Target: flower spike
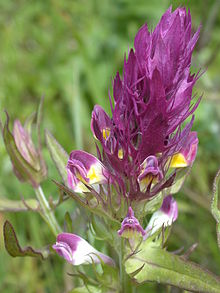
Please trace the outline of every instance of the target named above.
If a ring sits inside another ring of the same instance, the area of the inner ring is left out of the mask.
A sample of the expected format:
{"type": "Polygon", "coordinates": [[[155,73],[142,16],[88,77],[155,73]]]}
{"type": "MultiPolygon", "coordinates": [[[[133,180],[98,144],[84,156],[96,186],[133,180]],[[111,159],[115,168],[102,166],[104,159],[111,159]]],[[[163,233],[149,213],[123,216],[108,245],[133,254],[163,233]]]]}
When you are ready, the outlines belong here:
{"type": "Polygon", "coordinates": [[[77,235],[69,233],[62,233],[57,236],[56,244],[52,246],[55,251],[62,257],[70,263],[75,266],[83,264],[89,264],[93,262],[98,263],[100,263],[100,259],[107,264],[114,266],[114,261],[109,257],[105,255],[98,251],[93,247],[85,240],[77,235]]]}

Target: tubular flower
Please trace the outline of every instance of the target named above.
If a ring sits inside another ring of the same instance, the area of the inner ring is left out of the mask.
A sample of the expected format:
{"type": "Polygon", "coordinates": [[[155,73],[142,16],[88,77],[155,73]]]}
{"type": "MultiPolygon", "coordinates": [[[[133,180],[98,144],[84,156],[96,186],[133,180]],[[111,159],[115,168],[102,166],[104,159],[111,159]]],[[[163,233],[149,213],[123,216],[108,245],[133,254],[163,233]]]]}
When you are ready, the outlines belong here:
{"type": "Polygon", "coordinates": [[[118,232],[119,236],[121,236],[127,238],[132,238],[140,235],[144,236],[145,235],[145,231],[144,230],[137,219],[134,215],[134,213],[131,207],[129,207],[127,216],[126,216],[121,225],[121,229],[118,232]]]}
{"type": "Polygon", "coordinates": [[[145,231],[146,233],[145,239],[146,238],[152,235],[157,231],[163,227],[161,226],[168,227],[166,226],[171,226],[173,222],[175,222],[178,216],[178,208],[177,203],[171,195],[165,197],[162,204],[161,208],[153,214],[151,218],[145,231]]]}
{"type": "Polygon", "coordinates": [[[160,170],[158,166],[158,161],[156,157],[154,156],[148,156],[141,165],[141,170],[142,168],[140,175],[138,176],[138,180],[139,182],[141,191],[145,191],[146,190],[148,185],[157,182],[163,178],[162,172],[160,170]]]}
{"type": "Polygon", "coordinates": [[[186,167],[192,165],[195,159],[197,151],[198,142],[197,133],[195,132],[191,132],[189,135],[187,140],[181,149],[180,152],[174,155],[171,160],[170,167],[177,168],[186,167]]]}
{"type": "Polygon", "coordinates": [[[71,188],[76,192],[90,192],[86,185],[91,185],[107,183],[109,178],[108,172],[101,162],[97,158],[90,154],[83,151],[75,151],[71,152],[67,167],[68,177],[68,183],[71,188]]]}
{"type": "MultiPolygon", "coordinates": [[[[169,8],[159,22],[154,31],[150,32],[146,24],[138,31],[134,41],[134,48],[129,51],[128,56],[124,63],[123,75],[116,74],[113,83],[113,97],[110,97],[111,113],[110,117],[100,106],[96,105],[92,113],[91,128],[94,136],[100,143],[102,150],[97,147],[99,161],[90,155],[79,151],[71,153],[68,165],[69,186],[75,191],[84,191],[89,185],[93,186],[107,183],[114,186],[113,190],[124,200],[125,198],[129,207],[133,201],[149,200],[163,190],[175,183],[176,168],[192,165],[196,155],[198,140],[195,132],[191,132],[194,118],[193,114],[201,100],[193,101],[192,90],[199,76],[190,74],[191,56],[199,36],[199,28],[193,36],[192,32],[190,12],[186,12],[186,8],[178,8],[174,12],[169,8]],[[95,180],[91,181],[90,172],[94,175],[95,180]],[[191,116],[189,123],[183,123],[191,116]],[[75,154],[80,154],[79,158],[75,158],[75,154]]],[[[107,199],[112,192],[112,188],[103,188],[107,199]]],[[[111,199],[107,202],[111,204],[111,199]]]]}
{"type": "Polygon", "coordinates": [[[100,263],[100,259],[107,264],[114,266],[114,261],[109,257],[105,255],[98,251],[94,248],[85,240],[77,235],[69,233],[62,233],[57,236],[56,244],[52,246],[55,251],[62,257],[67,260],[67,261],[73,265],[75,265],[88,264],[93,262],[96,263],[100,263]]]}

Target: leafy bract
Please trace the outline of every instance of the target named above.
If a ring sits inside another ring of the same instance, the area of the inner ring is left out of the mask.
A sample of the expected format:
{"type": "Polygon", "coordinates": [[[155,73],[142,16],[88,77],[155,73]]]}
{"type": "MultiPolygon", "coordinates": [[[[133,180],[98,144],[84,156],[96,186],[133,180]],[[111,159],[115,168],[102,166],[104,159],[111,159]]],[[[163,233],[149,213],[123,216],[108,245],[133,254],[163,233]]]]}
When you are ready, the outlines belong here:
{"type": "Polygon", "coordinates": [[[216,175],[213,186],[213,194],[211,206],[211,210],[212,214],[216,221],[217,237],[219,249],[220,247],[220,210],[218,208],[218,186],[220,178],[220,168],[218,172],[216,175]]]}
{"type": "Polygon", "coordinates": [[[170,253],[163,249],[159,247],[156,243],[152,242],[143,242],[140,247],[137,253],[132,255],[125,263],[126,272],[132,277],[139,283],[143,283],[149,281],[166,284],[178,287],[187,290],[195,292],[204,292],[215,293],[220,292],[220,279],[216,276],[208,271],[203,269],[197,265],[189,261],[186,261],[183,257],[170,253]]]}
{"type": "Polygon", "coordinates": [[[48,148],[52,159],[55,164],[56,167],[65,184],[67,184],[67,172],[66,168],[68,159],[68,155],[64,149],[63,148],[52,135],[48,130],[45,130],[45,134],[46,142],[48,148]]]}

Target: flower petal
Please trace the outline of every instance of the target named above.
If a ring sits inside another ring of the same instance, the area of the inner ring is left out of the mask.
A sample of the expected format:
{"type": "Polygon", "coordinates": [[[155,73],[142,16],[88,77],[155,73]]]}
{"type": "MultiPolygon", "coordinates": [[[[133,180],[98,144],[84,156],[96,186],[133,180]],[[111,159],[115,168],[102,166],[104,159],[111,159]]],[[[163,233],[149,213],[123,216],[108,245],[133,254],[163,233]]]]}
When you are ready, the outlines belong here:
{"type": "Polygon", "coordinates": [[[79,192],[85,192],[89,191],[86,185],[90,185],[107,183],[109,179],[109,173],[102,163],[94,156],[86,152],[82,151],[72,151],[69,158],[67,167],[68,175],[68,184],[74,191],[79,192]]]}
{"type": "Polygon", "coordinates": [[[163,177],[162,173],[158,166],[158,161],[156,157],[154,156],[148,156],[141,165],[141,172],[139,176],[138,177],[138,181],[142,192],[146,191],[148,184],[152,183],[156,183],[163,178],[163,177]]]}
{"type": "Polygon", "coordinates": [[[165,197],[162,204],[161,208],[153,214],[151,218],[145,231],[147,232],[145,239],[153,234],[164,226],[164,227],[171,226],[173,222],[177,220],[178,214],[178,210],[177,203],[171,195],[170,195],[166,197],[165,197]]]}
{"type": "Polygon", "coordinates": [[[170,167],[173,168],[177,168],[186,167],[193,164],[194,161],[197,153],[198,140],[196,132],[190,132],[187,140],[185,144],[181,149],[180,152],[174,155],[171,160],[170,167]]]}
{"type": "Polygon", "coordinates": [[[127,216],[124,219],[121,225],[121,229],[118,232],[119,236],[121,236],[127,238],[131,238],[142,235],[143,237],[146,233],[135,216],[134,217],[134,213],[131,207],[129,207],[127,216]]]}
{"type": "Polygon", "coordinates": [[[114,261],[109,257],[105,255],[98,251],[93,247],[85,240],[77,235],[69,233],[62,233],[57,236],[56,244],[52,246],[55,251],[66,260],[73,265],[89,264],[93,262],[98,263],[100,263],[100,258],[107,264],[114,266],[114,261]]]}

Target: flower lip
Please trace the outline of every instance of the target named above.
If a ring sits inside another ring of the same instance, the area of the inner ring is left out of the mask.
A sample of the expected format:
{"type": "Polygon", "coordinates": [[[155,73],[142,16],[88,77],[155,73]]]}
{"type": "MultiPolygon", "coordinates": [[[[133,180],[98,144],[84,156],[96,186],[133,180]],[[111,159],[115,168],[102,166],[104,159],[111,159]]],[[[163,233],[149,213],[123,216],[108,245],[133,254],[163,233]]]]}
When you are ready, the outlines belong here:
{"type": "Polygon", "coordinates": [[[93,262],[98,263],[100,263],[100,258],[104,262],[110,265],[114,266],[114,261],[109,257],[98,251],[93,247],[85,240],[79,236],[74,234],[68,233],[62,233],[57,236],[56,244],[52,246],[55,251],[62,257],[67,260],[67,261],[73,265],[75,265],[88,264],[93,262]]]}
{"type": "Polygon", "coordinates": [[[193,131],[194,132],[190,132],[186,141],[180,150],[180,152],[176,154],[174,154],[171,160],[170,165],[171,168],[177,168],[186,167],[192,165],[196,157],[198,144],[199,140],[198,141],[197,133],[193,131]]]}
{"type": "Polygon", "coordinates": [[[108,171],[100,161],[94,156],[86,152],[77,150],[78,151],[72,151],[69,158],[67,166],[68,178],[68,184],[74,191],[79,192],[85,192],[89,191],[86,185],[102,184],[107,183],[110,178],[110,175],[108,171]]]}
{"type": "Polygon", "coordinates": [[[140,181],[146,177],[146,176],[150,174],[154,176],[158,176],[158,178],[160,181],[163,177],[162,172],[160,170],[158,166],[158,161],[156,157],[152,155],[150,156],[148,156],[144,161],[141,166],[142,170],[139,176],[138,175],[138,180],[140,181]]]}
{"type": "Polygon", "coordinates": [[[129,207],[127,216],[126,216],[122,222],[121,227],[120,231],[119,229],[118,232],[119,236],[125,237],[126,238],[130,238],[134,236],[136,235],[134,234],[140,234],[143,236],[144,236],[146,232],[145,231],[142,227],[137,219],[134,215],[134,213],[131,207],[129,207]]]}
{"type": "Polygon", "coordinates": [[[56,244],[52,245],[52,247],[61,257],[65,258],[68,262],[72,263],[73,262],[72,251],[70,247],[67,243],[63,242],[56,242],[56,244]]]}

